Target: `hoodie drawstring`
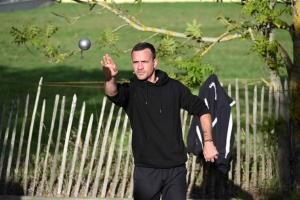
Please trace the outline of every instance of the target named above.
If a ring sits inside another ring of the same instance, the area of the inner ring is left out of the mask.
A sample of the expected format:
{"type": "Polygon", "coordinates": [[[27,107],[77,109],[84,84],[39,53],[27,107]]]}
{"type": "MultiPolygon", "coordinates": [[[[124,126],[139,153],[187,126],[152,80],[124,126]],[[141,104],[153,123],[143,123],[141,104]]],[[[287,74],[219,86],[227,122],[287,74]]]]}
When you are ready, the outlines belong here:
{"type": "MultiPolygon", "coordinates": [[[[159,112],[162,113],[162,91],[161,86],[162,88],[161,84],[161,82],[159,86],[160,86],[160,108],[159,112]]],[[[148,99],[148,84],[146,81],[146,99],[145,103],[147,106],[148,101],[147,103],[148,99]]]]}

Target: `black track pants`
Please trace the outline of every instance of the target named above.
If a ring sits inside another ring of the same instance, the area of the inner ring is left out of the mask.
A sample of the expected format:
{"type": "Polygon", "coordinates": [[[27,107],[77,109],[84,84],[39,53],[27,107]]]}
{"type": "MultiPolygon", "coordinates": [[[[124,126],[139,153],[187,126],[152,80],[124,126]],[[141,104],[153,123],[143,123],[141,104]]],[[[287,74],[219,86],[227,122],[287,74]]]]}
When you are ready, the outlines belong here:
{"type": "Polygon", "coordinates": [[[186,189],[187,191],[186,177],[187,171],[185,165],[177,167],[168,169],[163,169],[149,168],[139,167],[135,166],[134,171],[134,200],[159,200],[162,194],[162,200],[186,200],[186,189]]]}

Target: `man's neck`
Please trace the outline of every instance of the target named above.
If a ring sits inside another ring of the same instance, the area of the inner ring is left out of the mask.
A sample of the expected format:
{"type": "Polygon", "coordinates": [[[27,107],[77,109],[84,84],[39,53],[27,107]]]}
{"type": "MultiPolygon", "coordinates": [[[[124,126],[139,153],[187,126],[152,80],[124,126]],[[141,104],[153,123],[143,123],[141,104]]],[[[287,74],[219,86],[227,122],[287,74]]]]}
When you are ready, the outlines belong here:
{"type": "Polygon", "coordinates": [[[156,83],[157,82],[159,78],[156,76],[154,77],[152,79],[152,77],[147,80],[152,83],[156,83]]]}

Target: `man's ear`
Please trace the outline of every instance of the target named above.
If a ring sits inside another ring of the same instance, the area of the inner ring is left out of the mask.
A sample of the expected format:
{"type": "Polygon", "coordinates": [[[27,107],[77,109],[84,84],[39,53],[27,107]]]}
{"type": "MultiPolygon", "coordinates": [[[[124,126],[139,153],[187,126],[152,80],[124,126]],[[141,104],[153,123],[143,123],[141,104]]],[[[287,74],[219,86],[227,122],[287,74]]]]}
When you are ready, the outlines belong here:
{"type": "Polygon", "coordinates": [[[154,60],[154,67],[155,69],[158,64],[158,59],[156,57],[154,60]]]}

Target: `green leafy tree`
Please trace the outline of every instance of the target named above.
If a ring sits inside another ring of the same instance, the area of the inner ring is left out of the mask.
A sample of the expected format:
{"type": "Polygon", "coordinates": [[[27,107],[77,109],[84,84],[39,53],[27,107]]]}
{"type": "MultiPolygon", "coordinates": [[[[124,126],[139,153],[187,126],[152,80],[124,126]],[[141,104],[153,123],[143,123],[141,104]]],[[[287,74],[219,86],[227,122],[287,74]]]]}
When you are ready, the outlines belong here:
{"type": "Polygon", "coordinates": [[[247,34],[253,41],[253,45],[250,51],[255,52],[264,62],[269,71],[270,80],[270,84],[274,89],[275,92],[279,91],[280,97],[279,105],[284,105],[289,98],[289,117],[285,115],[284,106],[280,106],[278,117],[275,127],[275,132],[278,137],[278,147],[275,153],[276,157],[277,176],[282,190],[288,188],[294,184],[296,190],[300,188],[300,172],[297,167],[300,164],[298,159],[294,159],[296,155],[300,150],[300,106],[299,102],[300,98],[299,59],[299,37],[300,31],[299,27],[300,13],[299,0],[294,1],[284,0],[286,1],[266,0],[246,0],[242,9],[242,14],[252,19],[244,22],[246,28],[249,30],[247,34]],[[275,31],[279,29],[288,31],[291,36],[293,44],[293,55],[289,55],[276,39],[275,31]],[[284,68],[288,72],[289,92],[289,97],[284,97],[280,76],[280,72],[284,68]],[[288,14],[294,19],[291,24],[282,20],[282,16],[288,14]],[[278,6],[278,3],[284,3],[286,6],[278,6]],[[290,123],[290,127],[286,125],[286,121],[290,123]],[[292,172],[295,174],[291,177],[292,172]],[[294,61],[290,58],[293,57],[294,61]]]}

